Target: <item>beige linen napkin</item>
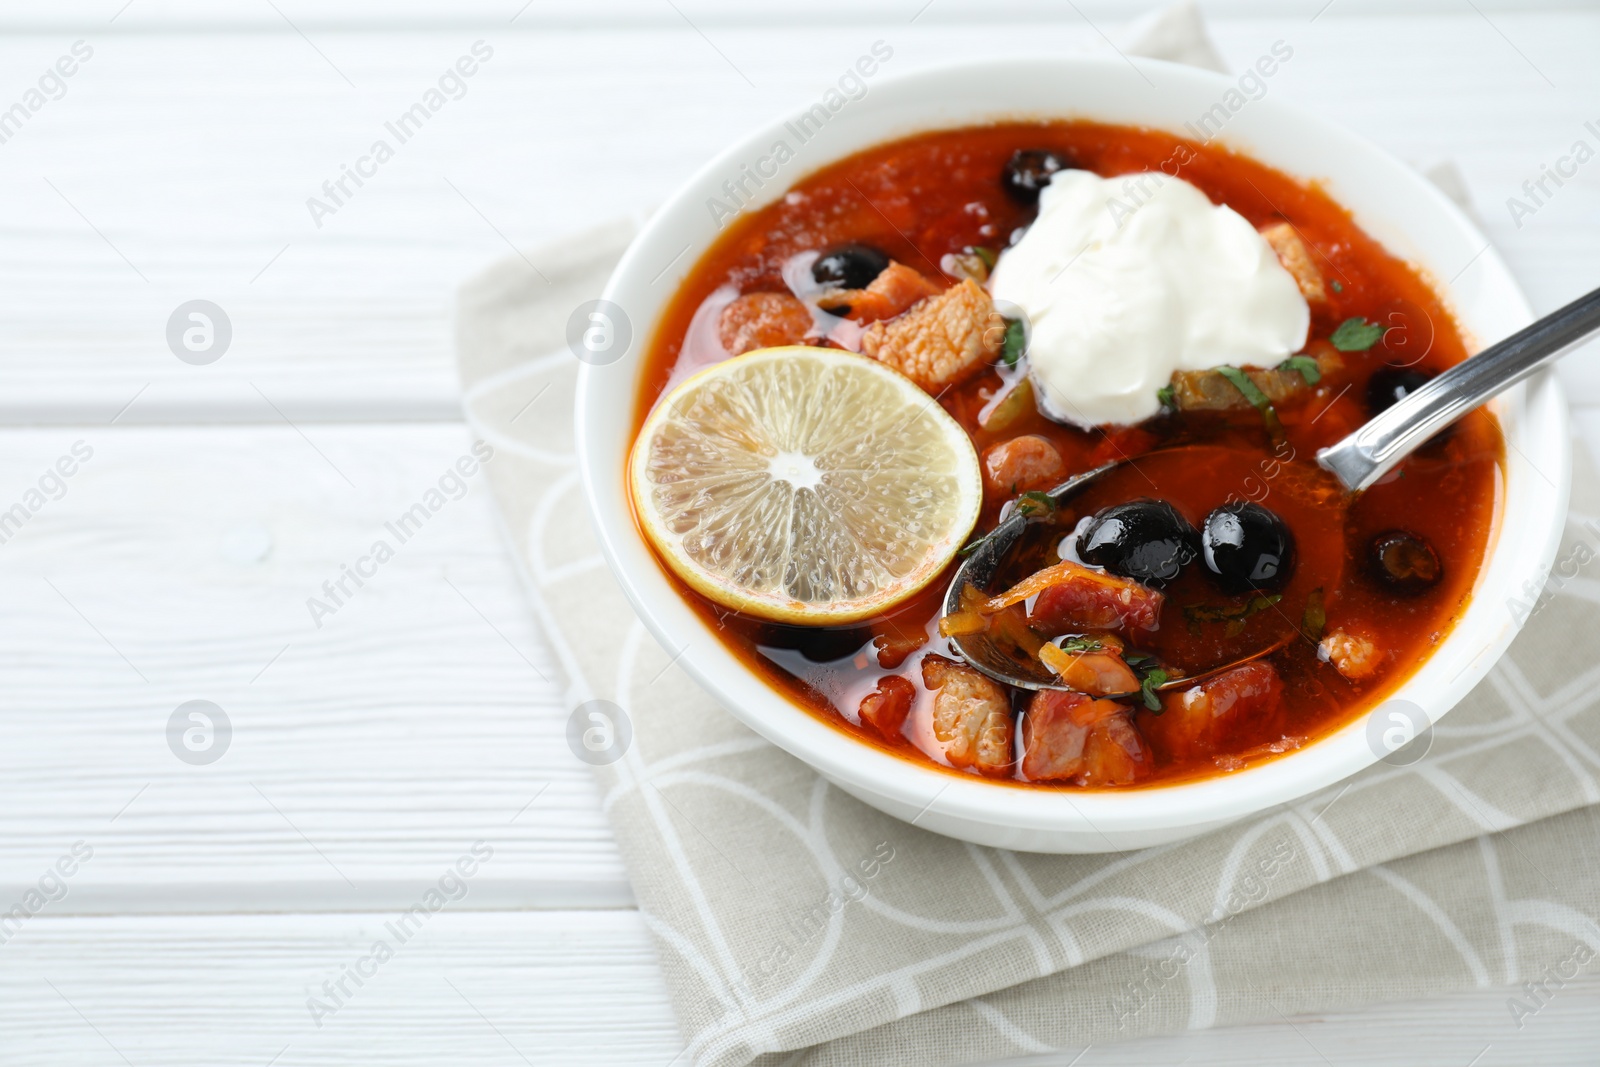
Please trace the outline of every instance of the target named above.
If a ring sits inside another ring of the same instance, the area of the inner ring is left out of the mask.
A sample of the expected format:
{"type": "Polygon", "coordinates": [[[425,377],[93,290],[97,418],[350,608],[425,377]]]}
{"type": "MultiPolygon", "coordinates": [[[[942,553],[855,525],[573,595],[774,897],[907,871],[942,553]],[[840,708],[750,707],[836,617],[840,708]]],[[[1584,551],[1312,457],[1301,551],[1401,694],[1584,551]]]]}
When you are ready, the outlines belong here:
{"type": "Polygon", "coordinates": [[[634,228],[621,223],[493,267],[461,291],[456,339],[468,421],[497,452],[487,470],[520,571],[565,673],[573,739],[586,727],[579,705],[600,698],[625,708],[632,735],[619,734],[620,760],[595,768],[641,911],[653,933],[690,1052],[683,1061],[709,1065],[961,1063],[1464,988],[1542,982],[1507,992],[1506,1039],[1600,951],[1600,809],[1600,668],[1596,664],[1600,482],[1580,455],[1562,563],[1578,575],[1550,585],[1511,652],[1435,732],[1427,757],[1405,766],[1381,764],[1322,794],[1182,844],[1113,856],[1050,857],[974,847],[918,830],[856,802],[725,714],[645,632],[600,558],[578,484],[570,423],[577,362],[565,345],[569,315],[599,292],[634,228]]]}

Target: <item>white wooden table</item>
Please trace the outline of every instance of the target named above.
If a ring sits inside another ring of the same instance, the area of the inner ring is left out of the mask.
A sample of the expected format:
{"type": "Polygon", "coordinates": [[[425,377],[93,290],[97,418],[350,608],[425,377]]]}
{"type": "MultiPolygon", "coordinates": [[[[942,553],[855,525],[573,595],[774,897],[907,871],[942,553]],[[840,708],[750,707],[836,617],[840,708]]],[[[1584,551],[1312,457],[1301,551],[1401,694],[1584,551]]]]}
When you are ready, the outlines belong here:
{"type": "MultiPolygon", "coordinates": [[[[1007,50],[1098,53],[1138,4],[887,0],[767,4],[634,0],[312,5],[308,0],[40,2],[0,10],[0,111],[11,106],[80,39],[93,53],[0,146],[0,510],[37,500],[26,524],[0,533],[0,914],[44,884],[33,915],[0,930],[0,1063],[13,1064],[671,1063],[681,1047],[662,983],[586,769],[567,752],[553,666],[516,585],[480,484],[318,629],[305,604],[466,449],[450,347],[452,288],[490,260],[621,213],[645,211],[730,136],[817,93],[876,39],[894,46],[893,70],[1007,50]],[[453,100],[318,229],[305,205],[478,40],[494,52],[453,100]],[[306,1004],[364,955],[375,934],[480,839],[494,848],[464,892],[318,1026],[306,1004]],[[232,346],[209,366],[180,362],[165,342],[167,317],[192,298],[215,301],[232,321],[232,346]],[[169,749],[166,724],[179,704],[199,698],[223,707],[234,732],[220,760],[192,766],[169,749]],[[45,473],[78,442],[93,455],[59,484],[45,473]]],[[[1311,105],[1420,164],[1452,158],[1539,311],[1600,284],[1600,162],[1592,162],[1518,228],[1504,202],[1600,123],[1600,12],[1458,2],[1265,4],[1213,7],[1214,38],[1238,66],[1281,37],[1296,50],[1269,90],[1311,105]]],[[[1498,990],[1039,1059],[1050,1063],[1453,1063],[1582,1063],[1600,1046],[1600,986],[1571,987],[1517,1031],[1498,990]]],[[[1579,356],[1562,370],[1591,442],[1600,442],[1600,360],[1579,356]]]]}

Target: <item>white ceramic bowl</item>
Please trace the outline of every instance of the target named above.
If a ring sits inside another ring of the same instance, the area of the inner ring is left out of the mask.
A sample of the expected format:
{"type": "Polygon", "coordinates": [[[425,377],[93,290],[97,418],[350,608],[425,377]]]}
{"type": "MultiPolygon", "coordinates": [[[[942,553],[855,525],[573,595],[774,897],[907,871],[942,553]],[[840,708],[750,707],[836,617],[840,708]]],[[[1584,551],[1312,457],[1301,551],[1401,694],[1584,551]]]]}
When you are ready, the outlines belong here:
{"type": "MultiPolygon", "coordinates": [[[[720,231],[706,203],[785,138],[784,117],[746,136],[711,161],[667,202],[628,249],[604,293],[631,317],[634,341],[620,361],[580,370],[575,430],[583,482],[606,558],[644,622],[667,647],[684,648],[681,665],[736,717],[865,803],[925,828],[981,844],[1040,852],[1101,852],[1181,840],[1319,790],[1376,762],[1364,718],[1305,748],[1243,771],[1191,783],[1123,791],[1029,790],[960,777],[861,744],[783,696],[738,661],[671,586],[632,522],[624,476],[641,359],[668,299],[720,231]]],[[[960,64],[872,82],[866,97],[846,104],[760,191],[755,206],[773,201],[808,173],[856,151],[919,131],[1019,118],[1085,118],[1179,132],[1236,88],[1233,78],[1142,59],[1137,72],[1122,60],[1011,59],[960,64]]],[[[1369,234],[1440,281],[1464,328],[1482,344],[1497,340],[1531,321],[1528,306],[1503,261],[1464,213],[1428,181],[1368,142],[1269,94],[1232,113],[1219,140],[1293,176],[1319,179],[1369,234]]],[[[1519,624],[1508,604],[1549,570],[1566,511],[1570,458],[1566,406],[1555,379],[1547,375],[1506,393],[1493,404],[1510,444],[1498,534],[1467,611],[1434,654],[1393,696],[1419,706],[1435,723],[1479,681],[1509,644],[1519,624]]]]}

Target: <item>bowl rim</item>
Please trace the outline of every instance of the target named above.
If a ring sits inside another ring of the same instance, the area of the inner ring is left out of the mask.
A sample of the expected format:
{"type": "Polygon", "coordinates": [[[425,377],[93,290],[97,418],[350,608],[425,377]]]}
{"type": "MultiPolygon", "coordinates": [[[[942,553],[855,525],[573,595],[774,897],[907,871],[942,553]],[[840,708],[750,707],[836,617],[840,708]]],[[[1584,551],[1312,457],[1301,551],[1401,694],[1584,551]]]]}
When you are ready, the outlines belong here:
{"type": "MultiPolygon", "coordinates": [[[[1100,835],[1112,846],[1111,834],[1214,825],[1308,796],[1380,761],[1364,737],[1371,712],[1293,751],[1233,772],[1130,789],[1074,790],[993,782],[887,752],[850,736],[764,681],[722,644],[676,590],[638,532],[628,501],[625,470],[637,397],[639,364],[657,329],[661,310],[720,231],[677,251],[683,226],[709,188],[769,145],[787,116],[778,116],[730,144],[696,171],[644,224],[616,267],[601,297],[625,308],[647,306],[651,312],[634,323],[634,342],[622,359],[605,366],[583,362],[578,370],[574,429],[583,494],[607,565],[650,632],[698,684],[741,722],[825,775],[907,808],[996,827],[1100,835]],[[616,416],[618,387],[625,393],[623,454],[613,462],[598,437],[616,416]]],[[[1547,372],[1502,394],[1493,405],[1511,444],[1526,446],[1545,459],[1540,481],[1515,470],[1512,451],[1530,465],[1523,447],[1507,451],[1495,531],[1468,605],[1436,651],[1378,707],[1400,699],[1417,704],[1434,724],[1483,678],[1513,639],[1523,619],[1484,601],[1486,591],[1518,590],[1547,574],[1563,533],[1571,458],[1566,406],[1558,380],[1547,372]],[[1471,650],[1447,659],[1446,653],[1464,645],[1472,626],[1482,631],[1471,650]],[[1518,514],[1513,530],[1509,505],[1538,505],[1518,514]],[[1516,558],[1506,558],[1512,545],[1532,540],[1516,558]]],[[[1298,122],[1375,173],[1428,200],[1441,221],[1483,247],[1472,262],[1515,329],[1533,319],[1525,298],[1498,252],[1463,210],[1428,180],[1376,145],[1297,105],[1266,97],[1251,103],[1258,115],[1298,122]]],[[[957,85],[977,74],[1100,79],[1141,92],[1128,76],[1132,63],[1098,58],[1041,56],[967,60],[924,67],[875,81],[872,91],[891,105],[911,91],[957,85]]],[[[981,118],[946,119],[931,105],[924,118],[839,151],[821,153],[747,207],[760,208],[818,169],[863,149],[921,131],[983,124],[981,118]]],[[[1201,100],[1235,87],[1236,79],[1186,66],[1141,58],[1133,73],[1157,77],[1170,93],[1201,92],[1201,100]]],[[[1023,117],[1094,118],[1064,107],[989,109],[989,122],[1023,117]]],[[[1382,236],[1359,211],[1340,200],[1385,247],[1405,242],[1405,224],[1382,236]]],[[[1448,283],[1432,282],[1453,310],[1464,306],[1455,287],[1465,268],[1448,283]]],[[[1218,141],[1253,158],[1261,157],[1235,133],[1218,141]]],[[[1303,181],[1307,175],[1268,161],[1303,181]]]]}

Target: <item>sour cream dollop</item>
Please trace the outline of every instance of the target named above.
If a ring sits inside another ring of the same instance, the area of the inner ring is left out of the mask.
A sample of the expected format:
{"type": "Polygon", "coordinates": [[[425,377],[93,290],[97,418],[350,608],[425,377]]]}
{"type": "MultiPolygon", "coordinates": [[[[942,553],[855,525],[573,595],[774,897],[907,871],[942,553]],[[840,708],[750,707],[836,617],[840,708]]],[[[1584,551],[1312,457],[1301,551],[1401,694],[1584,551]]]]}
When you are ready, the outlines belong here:
{"type": "Polygon", "coordinates": [[[1156,172],[1104,179],[1087,170],[1062,170],[1041,191],[1039,217],[1016,244],[1000,256],[989,282],[994,298],[1020,307],[1030,323],[1029,364],[1036,393],[1049,416],[1085,427],[1140,422],[1161,410],[1157,393],[1177,370],[1203,370],[1222,365],[1269,366],[1302,349],[1309,328],[1310,310],[1295,281],[1251,224],[1229,207],[1215,205],[1191,183],[1156,172]]]}

